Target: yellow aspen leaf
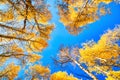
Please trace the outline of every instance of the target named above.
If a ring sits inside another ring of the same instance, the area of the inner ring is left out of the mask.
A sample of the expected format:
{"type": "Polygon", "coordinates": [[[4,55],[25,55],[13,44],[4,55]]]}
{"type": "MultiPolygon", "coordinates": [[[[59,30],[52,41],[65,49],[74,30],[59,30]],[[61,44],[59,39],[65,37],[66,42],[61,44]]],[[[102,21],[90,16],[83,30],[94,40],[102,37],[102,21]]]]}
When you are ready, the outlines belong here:
{"type": "Polygon", "coordinates": [[[33,72],[37,73],[41,76],[43,77],[47,75],[48,74],[50,74],[50,72],[49,68],[39,65],[35,64],[37,65],[32,66],[31,69],[33,72]]]}
{"type": "Polygon", "coordinates": [[[28,54],[31,56],[28,58],[29,62],[32,62],[33,63],[39,60],[40,60],[41,56],[37,54],[30,54],[32,53],[28,54]]]}
{"type": "Polygon", "coordinates": [[[23,49],[18,46],[18,45],[15,44],[11,46],[11,50],[15,52],[23,53],[24,52],[23,49]]]}
{"type": "Polygon", "coordinates": [[[27,49],[27,51],[31,52],[31,50],[36,51],[40,51],[48,45],[46,41],[43,39],[39,37],[37,38],[35,38],[33,42],[30,42],[30,46],[27,46],[28,51],[27,49]]]}
{"type": "Polygon", "coordinates": [[[101,15],[105,15],[106,13],[105,8],[101,7],[103,8],[100,8],[100,13],[101,15]]]}
{"type": "Polygon", "coordinates": [[[48,22],[51,18],[52,17],[49,11],[47,10],[45,10],[45,13],[39,13],[37,17],[39,18],[37,18],[39,23],[45,24],[49,23],[48,22]]]}
{"type": "Polygon", "coordinates": [[[53,29],[54,27],[54,25],[47,25],[43,28],[42,29],[40,32],[40,37],[42,37],[46,39],[50,39],[50,35],[49,35],[53,29]]]}
{"type": "Polygon", "coordinates": [[[111,71],[109,72],[108,72],[106,80],[120,80],[120,71],[111,71]]]}
{"type": "Polygon", "coordinates": [[[32,80],[39,80],[39,78],[35,78],[32,80]]]}
{"type": "Polygon", "coordinates": [[[0,21],[5,22],[10,21],[14,19],[14,14],[12,10],[13,9],[10,9],[1,15],[0,16],[1,16],[1,20],[0,21]]]}
{"type": "Polygon", "coordinates": [[[20,66],[17,66],[12,63],[13,64],[8,65],[6,70],[9,71],[5,74],[7,75],[9,80],[13,80],[16,76],[17,78],[18,73],[20,70],[20,66]]]}

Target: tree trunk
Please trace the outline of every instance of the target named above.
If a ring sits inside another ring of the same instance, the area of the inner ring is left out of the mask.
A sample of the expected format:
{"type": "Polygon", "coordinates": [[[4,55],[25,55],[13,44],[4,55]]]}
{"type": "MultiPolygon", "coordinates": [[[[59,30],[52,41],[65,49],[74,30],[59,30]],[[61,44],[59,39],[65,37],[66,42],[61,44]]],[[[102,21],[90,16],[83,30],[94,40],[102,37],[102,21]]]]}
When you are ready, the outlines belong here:
{"type": "Polygon", "coordinates": [[[94,79],[92,80],[99,80],[95,77],[97,76],[95,76],[90,72],[83,67],[82,68],[81,64],[76,61],[77,60],[72,59],[74,63],[78,65],[80,69],[81,69],[86,73],[92,78],[94,79]]]}

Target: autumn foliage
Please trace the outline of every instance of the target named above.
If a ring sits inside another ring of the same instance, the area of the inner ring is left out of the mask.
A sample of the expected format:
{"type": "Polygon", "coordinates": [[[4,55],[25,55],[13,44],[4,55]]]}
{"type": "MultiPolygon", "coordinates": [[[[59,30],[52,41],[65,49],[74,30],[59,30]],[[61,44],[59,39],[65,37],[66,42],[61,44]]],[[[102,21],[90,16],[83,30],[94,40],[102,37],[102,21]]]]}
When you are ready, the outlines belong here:
{"type": "Polygon", "coordinates": [[[8,46],[11,42],[13,44],[18,42],[19,43],[18,46],[20,46],[19,44],[21,44],[25,46],[25,49],[23,50],[27,50],[29,52],[34,51],[36,52],[41,51],[46,47],[48,46],[47,41],[49,39],[50,39],[49,35],[51,32],[54,26],[54,25],[48,23],[48,22],[51,18],[51,14],[49,10],[47,9],[47,5],[43,5],[44,2],[41,1],[41,4],[36,1],[35,0],[33,5],[31,1],[32,0],[20,1],[4,0],[6,1],[0,1],[3,5],[3,6],[6,5],[10,7],[6,10],[8,11],[1,10],[0,13],[1,18],[0,21],[0,30],[5,33],[0,33],[0,37],[1,43],[6,43],[8,46]],[[42,8],[40,7],[38,6],[42,6],[42,8]]]}
{"type": "Polygon", "coordinates": [[[113,67],[119,67],[120,65],[120,61],[119,57],[120,53],[120,47],[119,43],[120,39],[120,28],[119,26],[115,28],[112,30],[108,30],[105,34],[104,33],[101,37],[98,41],[99,42],[96,42],[93,40],[87,42],[82,44],[84,46],[81,48],[75,48],[77,47],[72,48],[64,47],[60,49],[60,52],[58,56],[58,59],[54,61],[60,64],[65,64],[69,62],[76,65],[86,73],[92,78],[95,80],[97,80],[97,77],[91,73],[94,71],[97,73],[101,73],[107,76],[106,80],[119,80],[119,77],[118,76],[120,75],[119,71],[114,71],[113,67]],[[86,68],[84,68],[83,63],[88,67],[86,68]]]}
{"type": "Polygon", "coordinates": [[[105,4],[106,4],[110,4],[109,3],[113,1],[111,0],[89,0],[91,1],[87,0],[62,0],[62,4],[60,3],[58,3],[59,14],[60,16],[60,20],[66,27],[70,33],[75,35],[77,34],[84,29],[84,25],[85,27],[86,25],[94,22],[99,19],[102,15],[108,14],[110,12],[108,8],[104,6],[106,5],[105,4]],[[100,3],[104,3],[104,4],[100,6],[100,5],[100,3]],[[98,8],[99,5],[101,8],[98,8]]]}
{"type": "Polygon", "coordinates": [[[50,80],[79,80],[71,75],[69,75],[65,72],[60,72],[62,71],[58,72],[57,72],[51,75],[50,80]]]}
{"type": "Polygon", "coordinates": [[[6,70],[0,71],[0,78],[3,79],[5,78],[3,77],[6,77],[10,80],[12,80],[17,76],[19,71],[20,71],[20,66],[15,65],[15,64],[12,63],[8,65],[5,69],[6,70]]]}
{"type": "MultiPolygon", "coordinates": [[[[52,72],[51,70],[51,66],[47,65],[41,65],[45,63],[44,62],[41,64],[40,60],[45,57],[40,54],[47,46],[48,48],[48,40],[52,39],[51,38],[50,35],[53,30],[55,25],[52,23],[52,17],[53,17],[52,13],[49,9],[50,5],[49,4],[48,5],[46,0],[0,0],[0,80],[24,80],[22,79],[29,80],[80,80],[77,78],[73,76],[76,76],[72,74],[72,72],[68,73],[65,71],[52,72]],[[22,78],[18,75],[22,73],[22,78]]],[[[90,78],[88,79],[98,80],[97,76],[92,72],[100,74],[98,73],[100,73],[104,75],[106,80],[120,80],[120,71],[112,69],[115,67],[119,68],[120,66],[120,27],[118,24],[118,26],[111,30],[106,31],[99,39],[98,41],[91,40],[81,44],[83,45],[80,48],[79,46],[70,48],[68,47],[64,47],[60,48],[59,54],[53,58],[52,58],[55,63],[56,64],[61,64],[59,65],[63,67],[63,65],[68,63],[68,64],[72,63],[72,65],[76,66],[86,73],[90,78]]],[[[101,16],[103,16],[107,14],[111,14],[110,9],[107,5],[111,3],[112,2],[119,2],[119,0],[56,0],[57,4],[56,7],[58,10],[59,21],[63,24],[70,33],[75,35],[82,31],[83,29],[87,28],[86,26],[91,23],[95,22],[101,18],[101,16]]]]}
{"type": "MultiPolygon", "coordinates": [[[[18,68],[19,69],[16,69],[17,67],[13,65],[9,66],[10,65],[6,66],[7,68],[3,70],[0,76],[0,78],[6,77],[6,75],[8,79],[13,80],[17,75],[20,70],[20,66],[22,67],[26,65],[35,63],[35,62],[40,60],[41,56],[37,54],[34,53],[39,52],[40,52],[45,48],[48,46],[47,40],[51,39],[50,38],[49,36],[51,32],[53,29],[54,25],[49,23],[49,21],[52,17],[50,12],[47,7],[47,4],[43,1],[41,0],[40,2],[37,0],[33,1],[29,0],[0,0],[0,5],[1,5],[6,8],[5,9],[1,9],[0,12],[0,51],[1,49],[0,56],[0,64],[1,68],[4,67],[4,63],[6,63],[6,61],[13,59],[20,61],[18,68]],[[8,69],[11,69],[12,67],[15,68],[9,71],[8,69]],[[5,77],[4,75],[5,72],[5,77]]],[[[40,68],[42,68],[44,69],[41,65],[40,68]]]]}

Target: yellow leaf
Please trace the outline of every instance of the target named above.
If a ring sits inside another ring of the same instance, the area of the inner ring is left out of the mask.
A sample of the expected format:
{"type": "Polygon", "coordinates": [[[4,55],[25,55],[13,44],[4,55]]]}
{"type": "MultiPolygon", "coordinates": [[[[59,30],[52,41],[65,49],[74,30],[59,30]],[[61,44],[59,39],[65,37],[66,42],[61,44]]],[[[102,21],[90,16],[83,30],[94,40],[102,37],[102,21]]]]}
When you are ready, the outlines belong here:
{"type": "Polygon", "coordinates": [[[50,80],[79,80],[71,75],[69,75],[65,72],[62,72],[60,71],[58,72],[57,72],[51,75],[50,80]]]}

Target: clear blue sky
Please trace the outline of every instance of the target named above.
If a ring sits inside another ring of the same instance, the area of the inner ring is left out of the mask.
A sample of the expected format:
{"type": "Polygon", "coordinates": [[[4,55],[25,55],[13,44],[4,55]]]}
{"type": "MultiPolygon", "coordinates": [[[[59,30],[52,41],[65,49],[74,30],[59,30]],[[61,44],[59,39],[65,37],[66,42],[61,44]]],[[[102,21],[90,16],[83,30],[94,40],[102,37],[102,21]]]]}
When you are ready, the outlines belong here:
{"type": "MultiPolygon", "coordinates": [[[[75,76],[81,78],[81,76],[76,75],[76,73],[82,75],[86,74],[81,70],[78,67],[74,68],[74,66],[70,65],[65,66],[62,70],[60,67],[55,66],[51,58],[52,57],[56,57],[56,55],[59,51],[59,49],[61,45],[68,46],[73,46],[78,45],[80,48],[81,43],[85,42],[92,39],[96,41],[97,42],[102,34],[106,32],[109,29],[113,29],[116,25],[120,24],[120,5],[114,4],[116,3],[111,3],[108,5],[111,9],[111,14],[107,15],[104,16],[100,18],[101,19],[93,23],[88,25],[88,28],[79,34],[80,35],[74,36],[72,35],[68,33],[68,32],[65,28],[63,24],[60,22],[59,21],[59,17],[57,13],[58,13],[55,0],[49,0],[49,2],[48,3],[52,6],[49,8],[52,13],[53,17],[51,21],[51,22],[55,24],[55,28],[51,35],[51,39],[47,42],[49,42],[49,46],[45,49],[44,50],[42,53],[43,57],[41,61],[43,65],[49,65],[51,69],[51,73],[55,72],[59,70],[67,71],[69,73],[73,73],[74,75],[75,76]]],[[[104,80],[104,77],[103,76],[99,74],[97,77],[101,80],[104,80]]],[[[84,78],[85,80],[87,79],[82,76],[82,78],[84,78]]]]}

